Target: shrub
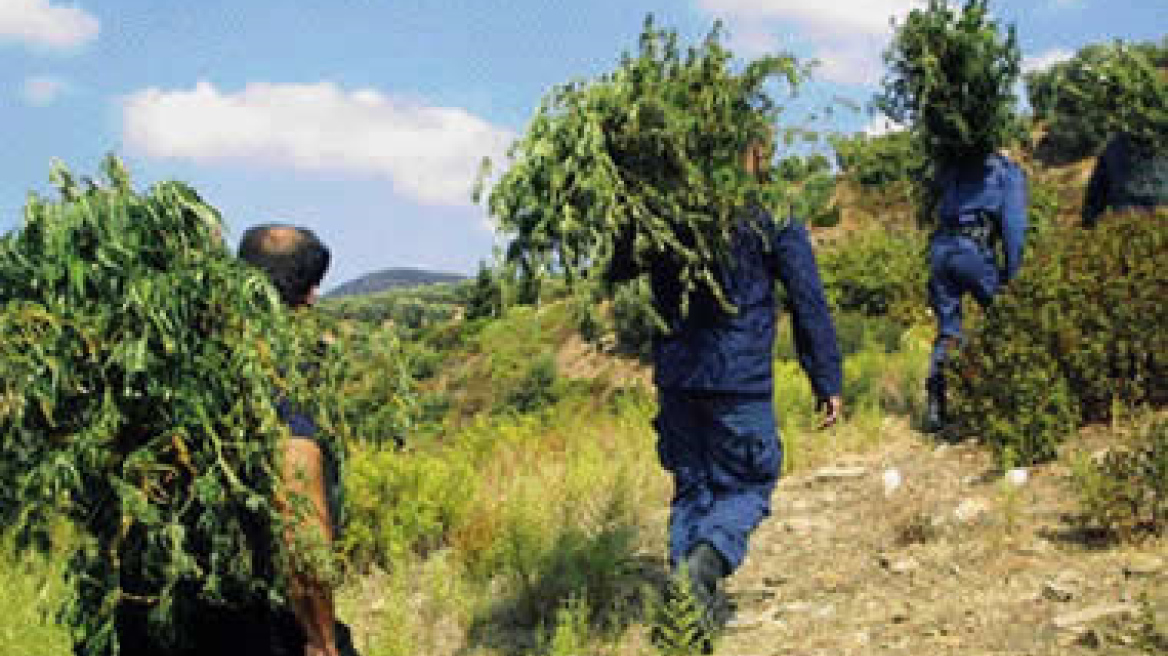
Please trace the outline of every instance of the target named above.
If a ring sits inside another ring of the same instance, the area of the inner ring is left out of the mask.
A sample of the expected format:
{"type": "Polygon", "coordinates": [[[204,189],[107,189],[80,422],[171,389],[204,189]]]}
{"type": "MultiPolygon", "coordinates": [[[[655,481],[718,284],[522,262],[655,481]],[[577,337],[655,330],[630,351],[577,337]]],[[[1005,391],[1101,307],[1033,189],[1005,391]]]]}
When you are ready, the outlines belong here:
{"type": "Polygon", "coordinates": [[[557,385],[557,371],[555,359],[549,351],[541,354],[529,363],[519,376],[506,391],[499,410],[527,413],[537,411],[553,404],[559,396],[557,385]]]}
{"type": "Polygon", "coordinates": [[[1038,152],[1048,161],[1058,162],[1078,160],[1096,153],[1111,134],[1119,132],[1130,134],[1140,142],[1162,142],[1165,128],[1168,123],[1168,85],[1159,69],[1168,68],[1168,38],[1159,46],[1151,43],[1129,44],[1119,41],[1107,44],[1093,44],[1080,49],[1072,59],[1057,63],[1044,70],[1032,72],[1026,75],[1029,97],[1036,117],[1045,123],[1046,131],[1038,152]]]}
{"type": "Polygon", "coordinates": [[[924,158],[909,131],[897,131],[877,136],[871,136],[861,133],[850,136],[835,136],[831,141],[836,153],[836,160],[841,172],[865,187],[876,188],[899,182],[909,182],[915,179],[924,168],[924,158]]]}
{"type": "Polygon", "coordinates": [[[1051,229],[1032,249],[1021,274],[998,298],[981,326],[958,355],[947,374],[954,392],[953,409],[958,425],[994,445],[1002,456],[1010,452],[1023,464],[1050,458],[1064,436],[1082,422],[1109,420],[1115,405],[1164,404],[1168,399],[1168,308],[1164,302],[1168,273],[1160,262],[1168,246],[1168,210],[1155,215],[1111,216],[1101,228],[1090,232],[1074,228],[1051,229]]]}
{"type": "Polygon", "coordinates": [[[887,316],[907,324],[923,318],[927,265],[925,254],[926,243],[923,233],[914,230],[894,231],[875,229],[851,234],[819,252],[818,261],[826,295],[834,310],[838,312],[854,312],[869,316],[887,316]]]}
{"type": "Polygon", "coordinates": [[[471,509],[476,488],[473,468],[466,458],[417,451],[403,452],[396,449],[373,445],[354,447],[344,481],[347,507],[347,520],[341,544],[348,564],[359,570],[375,565],[385,569],[402,560],[410,553],[425,554],[445,545],[451,530],[463,522],[471,509]]]}
{"type": "Polygon", "coordinates": [[[1107,452],[1101,459],[1080,458],[1074,465],[1072,472],[1072,484],[1079,497],[1082,513],[1080,520],[1085,527],[1099,529],[1125,536],[1141,531],[1148,531],[1161,534],[1168,530],[1168,417],[1145,419],[1125,445],[1107,452]]]}

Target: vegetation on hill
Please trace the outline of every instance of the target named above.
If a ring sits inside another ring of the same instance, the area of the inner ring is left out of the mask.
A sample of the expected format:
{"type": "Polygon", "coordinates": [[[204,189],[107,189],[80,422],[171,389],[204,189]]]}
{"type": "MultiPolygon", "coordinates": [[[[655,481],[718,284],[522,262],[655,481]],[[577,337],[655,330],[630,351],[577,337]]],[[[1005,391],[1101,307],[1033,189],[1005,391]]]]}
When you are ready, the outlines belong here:
{"type": "Polygon", "coordinates": [[[465,275],[409,268],[389,268],[383,270],[372,272],[341,284],[329,291],[326,297],[331,298],[371,294],[397,288],[426,286],[443,283],[456,283],[466,278],[465,275]]]}
{"type": "Polygon", "coordinates": [[[1123,132],[1133,136],[1140,142],[1163,145],[1168,137],[1168,36],[1159,43],[1125,43],[1120,41],[1084,46],[1070,59],[1026,75],[1028,94],[1035,117],[1044,129],[1038,153],[1051,163],[1066,163],[1096,154],[1110,135],[1123,132]]]}

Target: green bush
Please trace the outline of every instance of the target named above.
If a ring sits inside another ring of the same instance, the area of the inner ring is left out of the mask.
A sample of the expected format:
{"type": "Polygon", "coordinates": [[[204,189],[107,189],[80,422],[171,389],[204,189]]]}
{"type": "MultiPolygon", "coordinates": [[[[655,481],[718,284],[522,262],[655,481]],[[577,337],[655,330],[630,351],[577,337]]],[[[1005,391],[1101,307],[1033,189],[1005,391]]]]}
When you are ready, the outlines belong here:
{"type": "Polygon", "coordinates": [[[836,184],[836,177],[827,158],[817,154],[809,156],[790,156],[781,160],[775,168],[775,177],[790,184],[795,191],[791,206],[791,215],[807,224],[819,227],[830,227],[838,224],[840,219],[840,209],[833,201],[836,184]]]}
{"type": "Polygon", "coordinates": [[[1073,161],[1095,154],[1113,133],[1122,132],[1130,134],[1142,142],[1161,140],[1168,121],[1168,83],[1159,69],[1168,68],[1168,37],[1159,45],[1151,43],[1128,44],[1121,41],[1105,44],[1093,44],[1080,49],[1072,59],[1057,63],[1044,70],[1031,72],[1026,76],[1029,98],[1036,117],[1045,124],[1046,130],[1038,152],[1045,160],[1054,162],[1073,161]]]}
{"type": "Polygon", "coordinates": [[[874,229],[855,233],[820,250],[817,257],[826,295],[834,310],[838,312],[854,312],[869,316],[887,316],[907,324],[923,318],[927,267],[925,252],[926,242],[923,233],[914,230],[894,231],[874,229]]]}
{"type": "Polygon", "coordinates": [[[557,370],[554,356],[549,352],[545,352],[529,362],[505,392],[499,410],[526,413],[538,411],[553,404],[559,396],[559,390],[557,386],[557,370]]]}
{"type": "Polygon", "coordinates": [[[1072,472],[1072,484],[1079,497],[1082,513],[1080,520],[1085,528],[1100,529],[1126,537],[1144,531],[1162,534],[1168,530],[1168,417],[1149,418],[1140,425],[1126,445],[1110,450],[1100,459],[1082,458],[1075,462],[1072,472]]]}
{"type": "Polygon", "coordinates": [[[1088,231],[1070,227],[1050,230],[1032,249],[1020,276],[1005,290],[948,371],[957,423],[1023,464],[1051,458],[1062,439],[1081,422],[1109,420],[1116,404],[1159,406],[1168,401],[1168,304],[1163,303],[1168,289],[1168,271],[1160,263],[1168,247],[1168,211],[1153,216],[1145,214],[1109,217],[1101,229],[1088,231]]]}
{"type": "Polygon", "coordinates": [[[878,136],[871,136],[861,133],[849,136],[840,135],[830,139],[836,153],[837,164],[842,172],[865,187],[876,188],[899,182],[912,182],[924,168],[924,158],[909,131],[897,131],[878,136]]]}
{"type": "Polygon", "coordinates": [[[347,520],[341,543],[348,565],[358,570],[374,566],[389,568],[395,563],[406,561],[409,553],[425,554],[445,545],[452,530],[463,522],[471,510],[476,489],[474,470],[466,457],[453,457],[420,451],[401,451],[397,449],[371,445],[353,447],[344,481],[347,509],[347,520]]]}

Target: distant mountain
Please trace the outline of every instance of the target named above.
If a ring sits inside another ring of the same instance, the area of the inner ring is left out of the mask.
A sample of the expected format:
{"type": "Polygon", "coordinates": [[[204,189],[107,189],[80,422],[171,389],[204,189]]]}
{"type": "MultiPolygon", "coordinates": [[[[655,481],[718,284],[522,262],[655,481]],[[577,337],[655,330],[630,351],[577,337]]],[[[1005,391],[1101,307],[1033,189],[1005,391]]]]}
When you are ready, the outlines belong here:
{"type": "Polygon", "coordinates": [[[370,294],[394,288],[413,287],[439,283],[455,282],[466,279],[465,275],[408,268],[389,268],[367,274],[342,284],[325,294],[329,298],[370,294]]]}

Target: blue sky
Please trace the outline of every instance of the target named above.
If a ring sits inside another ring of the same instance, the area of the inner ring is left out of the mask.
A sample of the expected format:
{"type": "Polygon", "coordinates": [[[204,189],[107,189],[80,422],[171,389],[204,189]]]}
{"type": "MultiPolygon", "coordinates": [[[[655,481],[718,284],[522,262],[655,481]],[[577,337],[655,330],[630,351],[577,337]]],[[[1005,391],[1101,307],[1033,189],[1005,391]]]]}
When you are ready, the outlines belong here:
{"type": "MultiPolygon", "coordinates": [[[[552,85],[611,69],[620,52],[632,46],[647,12],[691,39],[705,33],[715,18],[725,19],[733,47],[746,56],[780,48],[823,61],[809,94],[867,99],[880,79],[880,52],[889,35],[888,20],[914,5],[908,0],[437,0],[0,0],[0,131],[5,154],[0,160],[0,231],[17,227],[28,191],[46,192],[50,162],[57,157],[78,173],[94,173],[103,154],[113,151],[126,159],[140,186],[165,178],[189,181],[224,214],[234,238],[251,224],[286,220],[314,228],[333,249],[335,266],[324,284],[327,288],[373,269],[409,265],[471,274],[496,242],[482,209],[470,204],[469,191],[480,158],[500,154],[522,128],[543,93],[552,85]]],[[[1168,0],[998,0],[991,3],[1000,18],[1017,25],[1029,66],[1064,58],[1083,44],[1117,38],[1160,39],[1168,26],[1168,0]]],[[[839,118],[842,129],[866,128],[867,116],[839,118]]]]}

